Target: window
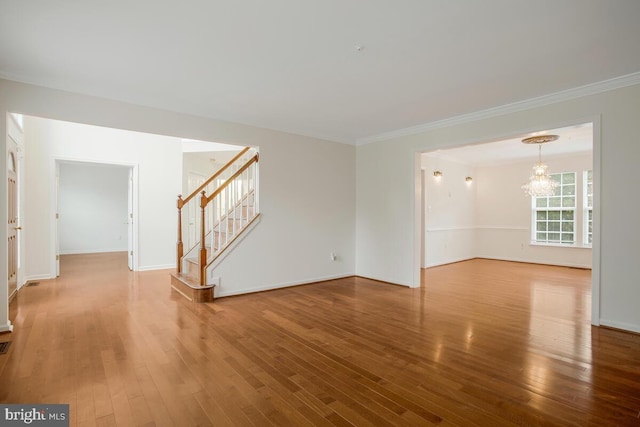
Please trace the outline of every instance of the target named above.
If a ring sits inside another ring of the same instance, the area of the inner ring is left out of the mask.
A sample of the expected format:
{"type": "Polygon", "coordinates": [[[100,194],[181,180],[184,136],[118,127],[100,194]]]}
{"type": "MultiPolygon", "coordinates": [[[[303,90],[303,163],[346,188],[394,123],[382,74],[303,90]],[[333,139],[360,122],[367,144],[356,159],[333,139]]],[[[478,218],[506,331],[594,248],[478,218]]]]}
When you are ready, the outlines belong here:
{"type": "Polygon", "coordinates": [[[559,184],[553,196],[537,197],[533,197],[533,213],[534,223],[532,240],[537,243],[564,244],[575,244],[576,206],[576,172],[565,172],[565,173],[550,174],[551,179],[555,181],[559,184]]]}
{"type": "Polygon", "coordinates": [[[591,245],[593,242],[593,172],[590,170],[583,172],[583,187],[584,189],[583,206],[584,215],[583,213],[583,234],[584,236],[583,241],[585,245],[591,245]]]}

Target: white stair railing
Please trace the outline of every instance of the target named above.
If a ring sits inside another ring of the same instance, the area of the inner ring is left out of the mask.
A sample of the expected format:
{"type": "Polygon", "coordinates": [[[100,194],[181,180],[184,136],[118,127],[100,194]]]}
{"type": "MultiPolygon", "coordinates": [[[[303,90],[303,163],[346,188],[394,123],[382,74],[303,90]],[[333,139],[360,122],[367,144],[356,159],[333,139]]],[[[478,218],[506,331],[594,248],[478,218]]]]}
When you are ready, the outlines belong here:
{"type": "Polygon", "coordinates": [[[201,273],[200,277],[201,285],[206,285],[206,268],[214,262],[224,251],[251,223],[259,213],[257,184],[258,180],[258,162],[259,156],[256,154],[239,168],[209,196],[202,192],[201,197],[201,208],[202,222],[210,225],[211,232],[208,234],[209,244],[205,242],[207,235],[202,228],[200,252],[200,265],[201,273]],[[211,209],[206,210],[209,205],[211,209]]]}
{"type": "Polygon", "coordinates": [[[204,269],[220,252],[232,242],[238,234],[259,212],[257,202],[258,155],[255,149],[246,147],[236,155],[233,159],[184,199],[179,194],[177,203],[178,215],[177,269],[178,273],[184,272],[187,259],[197,260],[200,268],[199,278],[201,286],[205,284],[204,269]],[[243,218],[242,205],[248,202],[246,213],[250,212],[251,216],[243,218]],[[188,221],[182,221],[186,215],[188,221]],[[200,194],[199,198],[194,196],[200,194]]]}

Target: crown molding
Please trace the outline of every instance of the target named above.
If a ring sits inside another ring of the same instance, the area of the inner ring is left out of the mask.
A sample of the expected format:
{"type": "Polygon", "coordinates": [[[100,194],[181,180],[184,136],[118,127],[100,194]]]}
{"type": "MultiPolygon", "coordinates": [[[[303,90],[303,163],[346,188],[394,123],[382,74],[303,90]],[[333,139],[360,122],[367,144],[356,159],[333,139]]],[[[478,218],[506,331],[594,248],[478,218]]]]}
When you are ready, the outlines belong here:
{"type": "Polygon", "coordinates": [[[634,73],[574,88],[517,102],[436,121],[358,139],[355,145],[363,145],[399,137],[417,134],[425,131],[453,126],[521,111],[579,98],[621,88],[640,84],[640,72],[634,73]]]}

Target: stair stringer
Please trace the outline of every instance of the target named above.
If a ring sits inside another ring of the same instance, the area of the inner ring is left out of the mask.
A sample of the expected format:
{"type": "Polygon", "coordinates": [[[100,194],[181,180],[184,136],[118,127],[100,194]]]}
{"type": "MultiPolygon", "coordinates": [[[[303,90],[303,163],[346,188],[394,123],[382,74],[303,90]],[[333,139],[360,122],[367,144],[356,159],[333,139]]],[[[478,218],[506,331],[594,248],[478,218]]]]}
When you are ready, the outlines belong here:
{"type": "Polygon", "coordinates": [[[206,268],[206,285],[217,285],[214,283],[215,273],[214,275],[215,270],[223,261],[252,231],[260,222],[262,214],[258,212],[250,221],[247,225],[242,228],[236,236],[214,256],[208,261],[206,268]]]}

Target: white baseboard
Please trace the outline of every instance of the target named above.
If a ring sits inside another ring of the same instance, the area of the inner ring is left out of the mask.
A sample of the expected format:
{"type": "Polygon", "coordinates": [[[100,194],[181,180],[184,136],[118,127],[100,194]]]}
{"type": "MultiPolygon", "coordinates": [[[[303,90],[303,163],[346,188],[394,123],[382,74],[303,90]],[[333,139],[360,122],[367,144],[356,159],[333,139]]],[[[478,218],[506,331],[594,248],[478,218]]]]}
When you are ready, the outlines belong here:
{"type": "Polygon", "coordinates": [[[355,273],[356,276],[362,278],[376,281],[404,287],[412,288],[414,287],[411,283],[407,283],[400,281],[396,278],[380,277],[375,277],[368,275],[355,273]]]}
{"type": "Polygon", "coordinates": [[[444,265],[460,262],[470,260],[475,258],[477,257],[460,257],[462,258],[457,258],[448,260],[444,260],[440,262],[431,263],[427,263],[425,267],[421,267],[424,268],[429,268],[444,265]]]}
{"type": "Polygon", "coordinates": [[[0,325],[0,333],[7,332],[12,332],[13,330],[13,326],[11,323],[11,321],[7,320],[7,323],[5,324],[0,325]]]}
{"type": "Polygon", "coordinates": [[[587,269],[592,269],[591,265],[582,264],[566,263],[558,263],[551,261],[539,261],[527,259],[526,258],[498,257],[477,256],[473,258],[496,260],[501,261],[517,262],[533,264],[544,265],[550,265],[555,266],[576,268],[587,269]]]}
{"type": "Polygon", "coordinates": [[[622,330],[638,333],[640,333],[640,325],[635,324],[631,324],[623,322],[620,322],[608,319],[600,318],[600,326],[605,326],[622,330]]]}
{"type": "Polygon", "coordinates": [[[122,249],[122,248],[118,249],[96,249],[74,250],[70,250],[60,251],[60,255],[68,255],[85,254],[104,253],[123,252],[127,252],[127,248],[122,249]]]}
{"type": "MultiPolygon", "coordinates": [[[[302,285],[331,280],[346,278],[355,276],[355,273],[343,273],[343,274],[320,277],[311,279],[307,279],[299,281],[278,283],[279,284],[266,285],[252,288],[236,289],[231,289],[227,290],[215,288],[215,298],[265,291],[302,285]]],[[[221,283],[224,287],[224,278],[221,283]]]]}
{"type": "Polygon", "coordinates": [[[35,275],[29,276],[25,278],[25,281],[21,287],[25,285],[27,283],[33,281],[55,279],[56,277],[55,275],[43,274],[41,275],[35,275]]]}
{"type": "Polygon", "coordinates": [[[176,267],[175,263],[171,263],[171,264],[158,265],[144,266],[139,266],[137,270],[138,271],[148,271],[157,270],[172,269],[176,269],[176,267]]]}

